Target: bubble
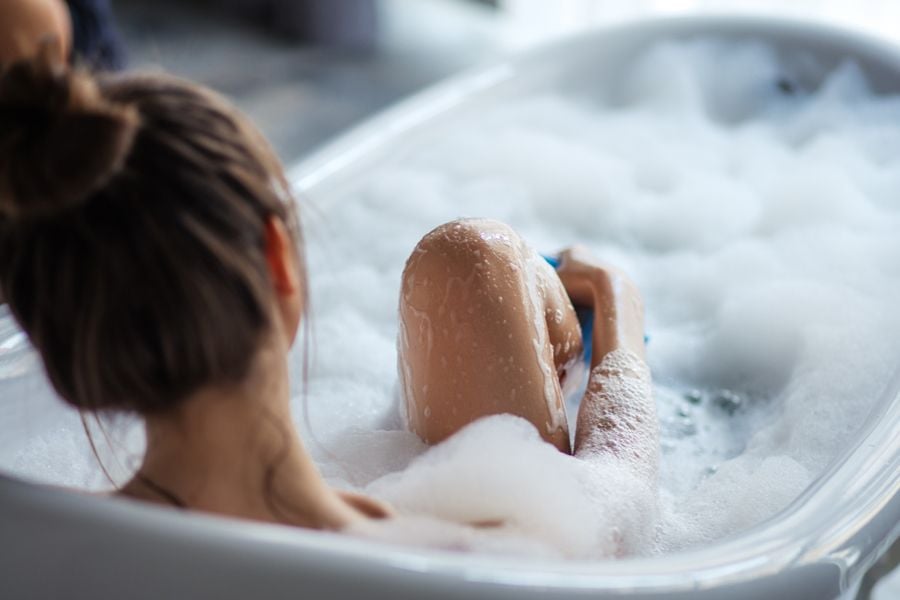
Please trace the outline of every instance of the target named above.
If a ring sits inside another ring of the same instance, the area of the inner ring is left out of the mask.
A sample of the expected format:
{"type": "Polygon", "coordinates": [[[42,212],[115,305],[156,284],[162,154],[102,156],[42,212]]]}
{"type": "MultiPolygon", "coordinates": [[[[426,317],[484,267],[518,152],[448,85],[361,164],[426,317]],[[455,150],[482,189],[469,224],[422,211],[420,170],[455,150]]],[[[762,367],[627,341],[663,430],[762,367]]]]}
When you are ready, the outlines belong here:
{"type": "Polygon", "coordinates": [[[714,394],[712,401],[716,407],[731,417],[741,408],[743,401],[739,395],[730,390],[720,390],[714,394]]]}

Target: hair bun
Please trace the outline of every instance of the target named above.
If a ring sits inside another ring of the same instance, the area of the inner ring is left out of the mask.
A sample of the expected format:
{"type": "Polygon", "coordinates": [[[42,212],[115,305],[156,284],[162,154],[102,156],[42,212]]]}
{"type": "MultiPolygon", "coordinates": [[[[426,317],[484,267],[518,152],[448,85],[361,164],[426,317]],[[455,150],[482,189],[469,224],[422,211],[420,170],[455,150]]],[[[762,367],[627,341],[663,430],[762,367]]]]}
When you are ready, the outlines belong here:
{"type": "Polygon", "coordinates": [[[54,58],[47,46],[36,58],[13,63],[0,74],[0,215],[11,217],[46,217],[78,205],[104,186],[122,167],[131,148],[139,123],[137,110],[132,106],[113,103],[103,97],[95,79],[88,73],[70,69],[54,58]]]}

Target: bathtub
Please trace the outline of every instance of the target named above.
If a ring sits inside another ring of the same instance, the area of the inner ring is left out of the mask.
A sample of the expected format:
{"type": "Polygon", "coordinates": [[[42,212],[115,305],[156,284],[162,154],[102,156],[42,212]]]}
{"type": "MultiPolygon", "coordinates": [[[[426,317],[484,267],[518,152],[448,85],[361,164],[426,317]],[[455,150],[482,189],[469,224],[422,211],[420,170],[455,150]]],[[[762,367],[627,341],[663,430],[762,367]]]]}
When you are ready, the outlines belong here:
{"type": "MultiPolygon", "coordinates": [[[[699,549],[661,557],[599,562],[573,562],[541,567],[510,558],[476,557],[387,546],[339,536],[195,514],[63,491],[0,473],[0,598],[299,598],[609,598],[853,598],[867,569],[900,535],[900,368],[859,430],[857,438],[803,494],[778,515],[744,533],[699,549]]],[[[323,202],[340,186],[366,174],[382,157],[479,108],[537,89],[577,87],[588,72],[593,78],[613,73],[622,60],[653,41],[714,33],[728,38],[765,38],[786,55],[798,50],[814,52],[826,65],[849,55],[859,60],[879,91],[900,92],[900,50],[864,37],[813,25],[761,19],[692,18],[643,22],[591,33],[454,78],[372,119],[292,169],[291,177],[301,194],[323,202]]],[[[31,396],[38,374],[32,373],[0,381],[0,447],[20,443],[27,424],[40,423],[49,407],[31,396]]]]}

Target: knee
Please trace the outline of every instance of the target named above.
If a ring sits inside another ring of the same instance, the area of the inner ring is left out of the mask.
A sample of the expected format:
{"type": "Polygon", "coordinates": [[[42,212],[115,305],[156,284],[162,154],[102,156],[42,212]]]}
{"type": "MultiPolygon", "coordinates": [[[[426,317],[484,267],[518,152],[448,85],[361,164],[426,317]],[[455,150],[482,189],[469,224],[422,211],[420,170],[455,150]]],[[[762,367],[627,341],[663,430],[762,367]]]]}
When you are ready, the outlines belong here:
{"type": "Polygon", "coordinates": [[[442,224],[428,233],[419,241],[407,262],[404,272],[405,277],[415,271],[440,267],[443,272],[450,274],[461,269],[470,268],[478,263],[488,267],[496,261],[514,262],[521,258],[523,246],[521,239],[511,227],[502,222],[486,219],[459,219],[442,224]]]}
{"type": "Polygon", "coordinates": [[[426,234],[416,246],[405,266],[402,280],[403,300],[419,304],[416,300],[435,299],[434,294],[439,293],[443,296],[448,284],[463,284],[454,290],[465,295],[483,293],[487,287],[517,283],[523,272],[527,248],[518,235],[511,227],[498,221],[483,219],[460,219],[443,224],[426,234]]]}

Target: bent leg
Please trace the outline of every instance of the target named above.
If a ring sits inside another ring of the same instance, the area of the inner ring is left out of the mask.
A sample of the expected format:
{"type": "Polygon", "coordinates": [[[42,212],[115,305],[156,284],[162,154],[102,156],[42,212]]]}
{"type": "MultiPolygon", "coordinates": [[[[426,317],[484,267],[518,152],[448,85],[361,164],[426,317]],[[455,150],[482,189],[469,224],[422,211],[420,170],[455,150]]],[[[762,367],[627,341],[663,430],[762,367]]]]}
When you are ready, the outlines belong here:
{"type": "Polygon", "coordinates": [[[462,220],[442,225],[425,236],[413,251],[404,269],[400,302],[399,368],[411,429],[428,443],[438,443],[481,416],[505,413],[521,416],[533,423],[544,439],[566,453],[571,449],[560,381],[581,353],[581,336],[575,312],[555,272],[506,225],[488,220],[462,220]]]}

